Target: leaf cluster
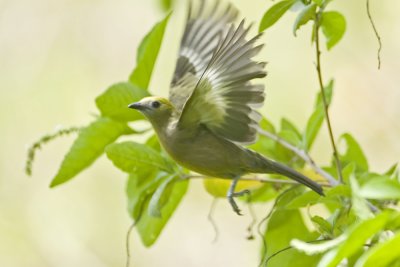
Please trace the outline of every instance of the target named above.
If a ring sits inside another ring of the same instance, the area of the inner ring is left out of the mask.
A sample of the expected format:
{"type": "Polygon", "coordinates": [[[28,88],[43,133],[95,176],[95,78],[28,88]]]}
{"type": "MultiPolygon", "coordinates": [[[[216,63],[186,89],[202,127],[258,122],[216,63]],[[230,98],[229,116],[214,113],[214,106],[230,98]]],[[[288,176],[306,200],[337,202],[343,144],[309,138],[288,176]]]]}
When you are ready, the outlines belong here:
{"type": "Polygon", "coordinates": [[[128,81],[117,83],[106,89],[102,94],[95,98],[95,102],[100,114],[91,122],[78,130],[74,128],[62,130],[55,134],[45,136],[33,145],[29,152],[27,164],[27,173],[30,174],[35,151],[48,141],[71,132],[78,132],[78,136],[65,156],[56,174],[51,182],[50,187],[58,186],[72,179],[95,162],[104,152],[115,166],[127,174],[128,178],[127,183],[128,211],[135,223],[144,245],[149,246],[154,243],[186,192],[189,181],[180,179],[185,173],[161,151],[157,140],[154,135],[149,138],[145,144],[133,142],[116,142],[120,137],[128,135],[137,135],[145,133],[131,128],[129,123],[145,119],[142,115],[127,108],[128,104],[137,101],[149,95],[148,88],[153,70],[160,48],[169,16],[156,24],[153,28],[143,39],[137,51],[136,66],[129,77],[128,81]]]}
{"type": "MultiPolygon", "coordinates": [[[[324,185],[326,196],[322,197],[303,187],[285,183],[282,177],[271,177],[275,180],[251,179],[239,183],[238,187],[247,188],[252,191],[250,202],[276,202],[269,215],[263,235],[264,246],[262,264],[270,266],[298,266],[337,266],[342,263],[348,266],[400,266],[398,250],[392,249],[400,246],[400,214],[397,203],[400,198],[400,179],[397,163],[384,173],[370,171],[368,161],[356,139],[348,133],[343,133],[338,141],[346,148],[338,155],[343,168],[343,185],[334,179],[338,176],[333,157],[330,165],[321,167],[308,155],[325,121],[323,96],[319,93],[305,126],[301,129],[288,119],[282,119],[279,125],[273,125],[265,116],[261,122],[260,138],[250,148],[272,159],[285,163],[324,185]],[[327,210],[323,216],[314,210],[327,210]]],[[[126,81],[112,85],[94,100],[100,114],[85,127],[79,129],[78,136],[65,156],[57,173],[51,183],[51,187],[60,185],[75,177],[104,153],[116,167],[127,175],[127,185],[128,211],[145,246],[151,246],[155,242],[187,191],[189,173],[177,165],[162,151],[155,135],[151,134],[143,143],[129,141],[118,142],[119,137],[127,135],[142,135],[144,131],[139,131],[131,127],[131,123],[144,119],[140,114],[127,109],[127,105],[149,95],[148,87],[169,17],[165,16],[144,38],[137,51],[136,67],[126,81]]],[[[321,30],[325,37],[327,49],[334,47],[343,37],[346,27],[345,17],[336,11],[326,11],[330,0],[284,0],[274,3],[266,12],[260,24],[260,32],[270,28],[291,8],[298,13],[293,26],[294,36],[302,26],[311,22],[313,26],[312,40],[315,41],[315,31],[321,30]]],[[[214,197],[225,197],[230,181],[214,179],[206,179],[204,184],[207,191],[214,197]]],[[[331,103],[335,80],[331,80],[323,88],[327,105],[331,103]]],[[[168,7],[171,1],[164,1],[168,7]]],[[[35,145],[40,148],[41,142],[35,145]]]]}
{"type": "MultiPolygon", "coordinates": [[[[378,174],[370,170],[368,161],[356,139],[350,133],[343,133],[338,140],[345,149],[338,156],[342,168],[343,183],[338,185],[329,180],[331,186],[325,190],[326,196],[322,197],[311,191],[305,191],[301,188],[294,188],[279,195],[266,226],[265,235],[265,242],[267,250],[263,252],[263,264],[267,266],[293,266],[293,261],[298,266],[400,266],[400,251],[395,246],[400,238],[400,229],[398,223],[400,214],[398,206],[400,178],[397,164],[393,165],[387,172],[378,174]],[[328,215],[322,216],[310,210],[327,209],[328,215]],[[306,222],[311,222],[312,226],[308,226],[306,222]]],[[[340,12],[326,9],[333,0],[284,0],[275,3],[266,11],[260,24],[259,30],[263,31],[271,27],[289,10],[298,13],[292,28],[294,36],[303,25],[312,24],[312,42],[318,42],[316,33],[321,30],[326,40],[326,46],[328,50],[338,44],[346,31],[346,20],[340,12]]],[[[316,104],[304,131],[299,135],[297,130],[292,127],[284,127],[288,129],[292,128],[291,133],[276,134],[282,139],[296,146],[301,152],[308,153],[326,116],[321,94],[317,96],[316,104]]],[[[332,101],[333,80],[323,87],[327,105],[332,101]]],[[[332,156],[331,164],[322,168],[333,177],[340,177],[332,156]]],[[[291,160],[278,158],[301,168],[296,162],[296,158],[291,160]]],[[[323,174],[324,179],[329,177],[323,174]]]]}
{"type": "Polygon", "coordinates": [[[309,22],[313,22],[314,27],[313,28],[312,41],[315,41],[315,30],[321,28],[323,33],[326,38],[326,45],[328,50],[335,46],[342,38],[346,30],[346,21],[344,16],[338,11],[326,11],[327,6],[333,0],[284,0],[276,3],[266,11],[259,25],[259,31],[261,32],[273,26],[287,11],[292,10],[298,13],[293,26],[293,33],[296,37],[297,32],[301,27],[309,22]]]}

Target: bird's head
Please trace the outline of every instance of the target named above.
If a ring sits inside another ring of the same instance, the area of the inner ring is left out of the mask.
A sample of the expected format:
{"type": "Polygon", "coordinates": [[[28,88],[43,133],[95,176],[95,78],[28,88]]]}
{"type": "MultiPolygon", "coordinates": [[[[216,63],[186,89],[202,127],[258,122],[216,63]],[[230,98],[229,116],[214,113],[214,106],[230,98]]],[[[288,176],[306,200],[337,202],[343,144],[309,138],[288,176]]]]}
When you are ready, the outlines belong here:
{"type": "Polygon", "coordinates": [[[171,116],[174,110],[174,107],[168,99],[162,97],[154,96],[146,97],[137,102],[131,104],[127,106],[130,108],[135,109],[139,111],[154,124],[162,122],[166,122],[171,116]]]}

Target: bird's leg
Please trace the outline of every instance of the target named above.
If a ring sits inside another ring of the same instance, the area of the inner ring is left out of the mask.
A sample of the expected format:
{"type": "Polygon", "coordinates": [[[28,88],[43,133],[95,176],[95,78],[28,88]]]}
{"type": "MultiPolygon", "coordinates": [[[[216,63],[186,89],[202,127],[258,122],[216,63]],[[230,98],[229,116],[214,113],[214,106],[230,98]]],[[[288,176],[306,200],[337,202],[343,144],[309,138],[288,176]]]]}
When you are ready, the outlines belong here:
{"type": "Polygon", "coordinates": [[[239,197],[248,194],[249,196],[250,192],[248,189],[242,191],[236,192],[235,191],[236,186],[240,178],[240,176],[234,178],[227,193],[227,197],[229,202],[233,209],[238,215],[242,215],[240,210],[234,199],[234,197],[239,197]]]}

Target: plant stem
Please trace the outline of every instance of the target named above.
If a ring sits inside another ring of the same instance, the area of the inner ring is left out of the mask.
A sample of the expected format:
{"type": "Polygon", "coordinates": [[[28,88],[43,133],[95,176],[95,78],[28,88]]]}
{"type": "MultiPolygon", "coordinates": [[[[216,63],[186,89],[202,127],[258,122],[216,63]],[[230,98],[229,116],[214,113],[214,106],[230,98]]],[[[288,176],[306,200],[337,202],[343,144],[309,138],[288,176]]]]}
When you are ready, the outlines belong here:
{"type": "Polygon", "coordinates": [[[293,152],[305,162],[317,173],[323,177],[328,181],[331,186],[335,186],[339,184],[338,183],[336,179],[317,165],[316,165],[314,161],[309,154],[308,154],[303,150],[297,147],[282,139],[278,136],[268,131],[258,128],[258,133],[275,141],[284,147],[288,149],[293,152]]]}
{"type": "Polygon", "coordinates": [[[333,155],[335,160],[340,183],[343,183],[342,169],[338,154],[337,149],[334,138],[328,110],[329,106],[327,102],[323,82],[321,67],[321,61],[320,57],[321,53],[320,48],[319,35],[320,21],[321,11],[317,13],[315,24],[315,40],[316,46],[315,44],[316,54],[316,66],[321,94],[323,102],[326,121],[328,128],[329,135],[333,151],[333,155]]]}
{"type": "Polygon", "coordinates": [[[132,231],[136,225],[136,221],[132,223],[128,229],[127,233],[126,234],[126,257],[127,255],[126,262],[126,267],[129,267],[130,265],[130,256],[131,258],[130,251],[130,236],[132,231]]]}

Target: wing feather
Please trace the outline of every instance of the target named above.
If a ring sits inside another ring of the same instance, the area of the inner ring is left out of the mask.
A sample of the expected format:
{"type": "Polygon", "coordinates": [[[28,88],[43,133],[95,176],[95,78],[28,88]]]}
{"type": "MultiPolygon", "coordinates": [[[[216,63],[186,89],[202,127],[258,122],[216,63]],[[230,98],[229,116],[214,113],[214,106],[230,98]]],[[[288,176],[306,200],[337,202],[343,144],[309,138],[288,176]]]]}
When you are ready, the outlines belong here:
{"type": "Polygon", "coordinates": [[[207,5],[207,1],[200,0],[198,6],[194,5],[193,1],[189,1],[189,7],[187,21],[182,39],[176,67],[171,85],[170,94],[169,98],[180,113],[185,103],[192,93],[197,82],[209,63],[219,43],[220,37],[226,29],[226,26],[236,18],[238,12],[231,4],[223,4],[218,0],[214,0],[214,5],[207,5]],[[192,88],[187,88],[182,85],[191,84],[192,88]],[[189,83],[187,79],[193,79],[189,83]],[[186,80],[183,84],[182,80],[186,80]]]}
{"type": "Polygon", "coordinates": [[[264,70],[265,62],[256,62],[251,59],[261,51],[263,45],[255,45],[260,36],[259,34],[248,40],[247,39],[250,29],[242,20],[237,27],[232,24],[238,11],[230,4],[222,4],[222,1],[214,0],[214,5],[208,5],[205,0],[200,0],[197,6],[191,1],[185,30],[182,39],[177,64],[171,85],[170,100],[176,108],[180,114],[179,127],[192,127],[201,124],[205,126],[214,133],[232,141],[240,143],[253,143],[256,138],[256,128],[262,116],[254,109],[262,106],[264,99],[264,86],[259,84],[252,84],[252,79],[263,78],[266,74],[264,70]]]}
{"type": "Polygon", "coordinates": [[[251,143],[255,141],[257,132],[256,129],[261,116],[255,109],[263,104],[264,100],[264,85],[253,85],[251,80],[266,76],[264,69],[266,63],[253,61],[252,58],[260,52],[262,45],[255,45],[260,35],[258,35],[247,41],[246,37],[249,31],[250,27],[244,28],[244,21],[242,21],[237,28],[231,25],[220,41],[213,55],[198,82],[196,87],[184,105],[179,123],[183,127],[190,127],[198,124],[202,124],[216,134],[235,142],[242,143],[251,143]]]}

